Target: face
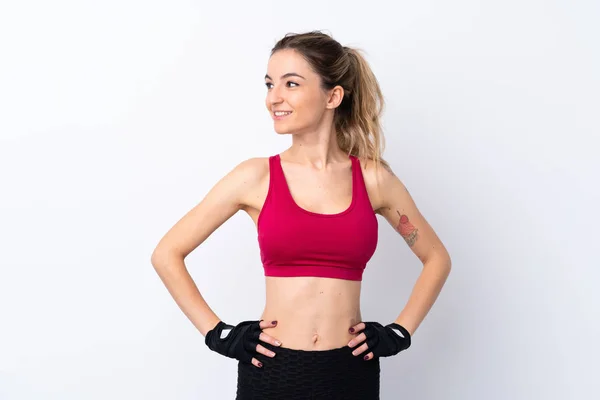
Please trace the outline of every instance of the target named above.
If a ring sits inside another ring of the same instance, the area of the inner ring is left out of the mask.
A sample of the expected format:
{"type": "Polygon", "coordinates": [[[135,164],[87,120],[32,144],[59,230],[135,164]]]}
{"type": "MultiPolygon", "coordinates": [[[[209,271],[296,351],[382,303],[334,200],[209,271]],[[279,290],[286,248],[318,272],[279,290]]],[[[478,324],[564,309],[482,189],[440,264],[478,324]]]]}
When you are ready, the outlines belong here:
{"type": "Polygon", "coordinates": [[[341,101],[340,86],[328,91],[322,90],[320,76],[313,71],[307,61],[295,51],[290,49],[286,49],[275,52],[269,60],[265,80],[267,90],[266,105],[274,121],[275,131],[280,134],[291,133],[295,134],[318,129],[321,125],[331,123],[334,109],[341,101]],[[279,116],[279,111],[286,112],[279,116]]]}

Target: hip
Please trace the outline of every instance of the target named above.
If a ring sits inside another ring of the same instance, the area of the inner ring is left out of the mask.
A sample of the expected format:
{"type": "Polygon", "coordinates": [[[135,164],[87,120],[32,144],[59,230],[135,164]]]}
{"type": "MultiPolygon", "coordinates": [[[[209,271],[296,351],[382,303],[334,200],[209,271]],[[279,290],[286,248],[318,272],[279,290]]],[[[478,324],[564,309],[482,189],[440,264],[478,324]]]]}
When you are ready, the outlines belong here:
{"type": "Polygon", "coordinates": [[[277,317],[266,313],[260,318],[269,321],[274,320],[278,321],[277,325],[263,330],[263,332],[273,337],[281,342],[283,347],[296,350],[313,351],[324,351],[338,349],[348,344],[348,342],[357,335],[349,333],[349,328],[361,321],[360,314],[354,316],[319,318],[292,316],[287,315],[283,317],[280,315],[277,317]]]}
{"type": "Polygon", "coordinates": [[[360,357],[352,355],[352,349],[347,346],[321,351],[312,351],[292,349],[284,347],[274,347],[266,343],[266,347],[276,352],[276,356],[272,358],[259,354],[256,358],[263,363],[263,368],[258,368],[250,363],[238,361],[237,400],[264,399],[308,400],[325,399],[329,400],[342,399],[364,399],[375,400],[379,399],[380,377],[380,359],[376,358],[366,361],[360,357]]]}

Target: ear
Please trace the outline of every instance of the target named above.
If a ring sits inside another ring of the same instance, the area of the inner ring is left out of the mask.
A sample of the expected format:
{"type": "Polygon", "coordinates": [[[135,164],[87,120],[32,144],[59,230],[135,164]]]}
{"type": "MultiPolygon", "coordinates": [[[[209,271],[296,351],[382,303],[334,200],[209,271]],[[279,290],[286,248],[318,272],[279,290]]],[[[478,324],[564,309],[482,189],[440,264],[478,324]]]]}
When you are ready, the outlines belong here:
{"type": "Polygon", "coordinates": [[[326,108],[329,109],[334,109],[338,107],[341,103],[344,97],[344,89],[340,86],[338,85],[329,91],[328,99],[326,108]]]}

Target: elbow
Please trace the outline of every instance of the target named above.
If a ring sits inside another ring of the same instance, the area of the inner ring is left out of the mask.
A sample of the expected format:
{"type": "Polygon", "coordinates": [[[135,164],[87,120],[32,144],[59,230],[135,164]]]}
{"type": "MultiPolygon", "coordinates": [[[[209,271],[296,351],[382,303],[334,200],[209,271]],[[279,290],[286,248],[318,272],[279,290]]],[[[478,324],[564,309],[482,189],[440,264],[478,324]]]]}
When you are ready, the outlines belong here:
{"type": "Polygon", "coordinates": [[[433,254],[425,259],[422,260],[424,267],[429,266],[435,266],[436,268],[440,268],[445,270],[449,273],[452,267],[452,261],[450,256],[445,250],[444,252],[440,252],[433,254]]]}
{"type": "Polygon", "coordinates": [[[155,269],[159,269],[165,266],[170,264],[172,260],[179,256],[175,252],[169,249],[164,249],[159,246],[155,249],[151,255],[151,259],[150,260],[151,264],[155,269]]]}
{"type": "Polygon", "coordinates": [[[164,256],[159,252],[155,249],[151,255],[151,259],[150,260],[151,264],[155,269],[162,265],[164,258],[164,256]]]}
{"type": "Polygon", "coordinates": [[[445,265],[448,270],[451,270],[452,266],[452,261],[450,256],[448,252],[446,250],[443,255],[443,261],[444,267],[445,265]]]}
{"type": "Polygon", "coordinates": [[[452,261],[450,256],[448,252],[446,251],[440,256],[441,262],[440,260],[441,265],[448,270],[449,273],[452,267],[452,261]]]}

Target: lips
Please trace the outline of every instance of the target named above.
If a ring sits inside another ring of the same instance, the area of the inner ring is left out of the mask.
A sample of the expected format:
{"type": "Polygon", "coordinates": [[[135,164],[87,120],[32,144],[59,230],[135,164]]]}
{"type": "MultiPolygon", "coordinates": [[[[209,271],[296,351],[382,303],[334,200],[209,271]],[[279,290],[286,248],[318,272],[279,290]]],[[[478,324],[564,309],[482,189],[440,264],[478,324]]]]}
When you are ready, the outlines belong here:
{"type": "Polygon", "coordinates": [[[282,120],[293,114],[293,111],[277,110],[278,111],[273,111],[272,116],[273,120],[278,121],[282,120]],[[278,115],[275,113],[279,113],[281,112],[285,113],[283,114],[278,115]]]}

